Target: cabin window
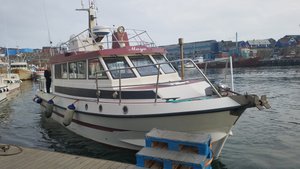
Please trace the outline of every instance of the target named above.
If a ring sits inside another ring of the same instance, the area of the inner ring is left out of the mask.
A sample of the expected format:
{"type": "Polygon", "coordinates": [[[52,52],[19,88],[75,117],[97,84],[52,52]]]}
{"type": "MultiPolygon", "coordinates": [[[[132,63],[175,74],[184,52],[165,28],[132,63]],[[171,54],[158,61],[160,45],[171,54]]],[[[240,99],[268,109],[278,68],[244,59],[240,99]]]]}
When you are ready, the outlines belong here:
{"type": "Polygon", "coordinates": [[[104,70],[103,66],[101,64],[98,59],[90,59],[88,62],[88,76],[90,79],[94,79],[96,78],[96,74],[97,74],[97,78],[102,79],[106,79],[108,78],[105,71],[104,70]]]}
{"type": "Polygon", "coordinates": [[[170,63],[165,63],[168,62],[166,58],[162,55],[153,55],[153,57],[156,61],[157,63],[161,63],[161,66],[160,64],[162,71],[163,69],[164,73],[168,74],[169,73],[174,73],[175,71],[173,67],[172,67],[170,63]]]}
{"type": "Polygon", "coordinates": [[[62,75],[61,75],[63,79],[67,79],[68,77],[68,73],[67,69],[68,71],[67,67],[67,63],[63,63],[65,64],[62,64],[62,73],[61,71],[62,75]]]}
{"type": "Polygon", "coordinates": [[[86,77],[86,61],[80,61],[76,62],[70,62],[69,65],[69,78],[72,79],[85,79],[86,77]]]}
{"type": "Polygon", "coordinates": [[[118,79],[119,77],[124,78],[130,78],[135,77],[135,75],[132,70],[129,66],[124,57],[106,57],[104,58],[103,58],[107,66],[110,71],[111,74],[114,79],[118,79]]]}
{"type": "Polygon", "coordinates": [[[145,76],[156,75],[158,74],[158,70],[157,68],[152,61],[149,56],[145,56],[142,55],[138,56],[129,56],[129,57],[131,61],[138,71],[141,76],[145,76]]]}
{"type": "Polygon", "coordinates": [[[61,64],[56,64],[55,67],[55,78],[57,79],[61,79],[62,78],[61,73],[61,64]]]}

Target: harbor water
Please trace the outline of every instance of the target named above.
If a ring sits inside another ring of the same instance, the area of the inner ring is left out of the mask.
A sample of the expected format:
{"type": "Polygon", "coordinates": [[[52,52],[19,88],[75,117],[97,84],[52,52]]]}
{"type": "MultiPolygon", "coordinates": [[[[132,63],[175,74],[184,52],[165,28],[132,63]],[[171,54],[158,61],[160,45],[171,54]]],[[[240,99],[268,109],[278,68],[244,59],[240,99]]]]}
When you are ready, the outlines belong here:
{"type": "MultiPolygon", "coordinates": [[[[299,159],[300,155],[300,66],[295,66],[291,67],[272,67],[250,68],[240,68],[234,70],[235,92],[263,95],[267,95],[269,102],[272,107],[271,109],[260,111],[255,108],[247,109],[238,121],[232,131],[233,135],[228,140],[219,159],[213,162],[214,169],[276,169],[287,168],[291,169],[300,167],[300,163],[299,159]]],[[[135,151],[116,148],[101,144],[79,136],[65,129],[59,124],[52,120],[44,118],[42,115],[40,106],[32,101],[38,86],[36,82],[26,81],[21,84],[21,90],[10,96],[6,102],[0,104],[0,143],[13,144],[47,150],[117,161],[135,164],[135,151]]],[[[215,71],[223,71],[221,68],[215,71]]]]}

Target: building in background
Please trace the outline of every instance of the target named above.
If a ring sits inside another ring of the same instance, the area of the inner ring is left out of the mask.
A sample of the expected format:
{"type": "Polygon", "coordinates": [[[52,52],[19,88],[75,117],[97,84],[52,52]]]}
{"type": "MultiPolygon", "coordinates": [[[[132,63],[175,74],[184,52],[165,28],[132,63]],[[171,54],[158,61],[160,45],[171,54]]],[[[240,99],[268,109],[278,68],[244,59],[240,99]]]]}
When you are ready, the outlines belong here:
{"type": "MultiPolygon", "coordinates": [[[[211,60],[215,59],[218,55],[219,50],[218,48],[218,44],[216,40],[209,40],[207,41],[200,41],[194,42],[184,43],[183,47],[184,49],[184,57],[187,58],[192,59],[196,59],[201,57],[205,60],[211,60]]],[[[169,60],[174,60],[179,59],[180,55],[179,45],[178,44],[174,44],[172,45],[160,46],[167,50],[167,56],[169,60]]]]}

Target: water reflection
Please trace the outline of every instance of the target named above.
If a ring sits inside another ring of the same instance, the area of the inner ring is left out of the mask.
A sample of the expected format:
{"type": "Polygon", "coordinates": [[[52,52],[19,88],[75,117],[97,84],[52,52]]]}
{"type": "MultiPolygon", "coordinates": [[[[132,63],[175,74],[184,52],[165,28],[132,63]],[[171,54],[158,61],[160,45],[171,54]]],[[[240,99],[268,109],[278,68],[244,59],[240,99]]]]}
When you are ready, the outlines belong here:
{"type": "Polygon", "coordinates": [[[8,122],[9,124],[9,119],[11,118],[9,118],[11,110],[10,106],[8,101],[7,100],[1,103],[0,104],[0,126],[2,127],[6,125],[8,122]]]}
{"type": "Polygon", "coordinates": [[[87,156],[91,157],[117,161],[135,164],[135,155],[136,151],[132,151],[113,147],[107,145],[101,144],[92,140],[82,137],[68,130],[53,120],[45,117],[44,114],[41,114],[41,120],[40,122],[42,138],[44,138],[40,141],[47,145],[48,149],[51,149],[55,151],[67,153],[72,154],[87,156]]]}
{"type": "Polygon", "coordinates": [[[211,165],[213,169],[227,169],[226,165],[222,163],[219,159],[216,159],[215,161],[214,159],[211,165]]]}

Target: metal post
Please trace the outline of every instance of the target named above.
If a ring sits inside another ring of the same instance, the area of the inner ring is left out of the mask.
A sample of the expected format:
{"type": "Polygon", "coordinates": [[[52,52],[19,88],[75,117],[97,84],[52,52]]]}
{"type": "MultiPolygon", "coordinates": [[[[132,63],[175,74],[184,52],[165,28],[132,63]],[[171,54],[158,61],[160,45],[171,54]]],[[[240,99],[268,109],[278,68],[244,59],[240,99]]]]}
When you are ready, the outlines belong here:
{"type": "Polygon", "coordinates": [[[211,82],[209,80],[206,76],[201,70],[198,66],[196,68],[200,73],[203,77],[208,84],[209,82],[209,84],[212,88],[215,93],[220,97],[223,97],[221,95],[211,82]]]}
{"type": "Polygon", "coordinates": [[[121,91],[121,70],[119,67],[119,104],[121,104],[121,98],[122,100],[121,91]]]}
{"type": "Polygon", "coordinates": [[[228,65],[228,59],[227,59],[225,64],[225,68],[224,79],[224,83],[227,84],[227,79],[228,65]]]}
{"type": "Polygon", "coordinates": [[[231,78],[231,90],[234,91],[234,84],[233,71],[233,63],[231,55],[229,58],[230,60],[230,64],[231,78]]]}
{"type": "Polygon", "coordinates": [[[183,81],[184,79],[184,62],[183,58],[184,60],[183,49],[183,38],[180,38],[178,39],[180,48],[180,53],[181,67],[181,77],[183,81]]]}
{"type": "Polygon", "coordinates": [[[95,75],[96,73],[95,81],[96,79],[96,91],[97,99],[97,103],[99,103],[99,99],[100,95],[99,94],[98,81],[98,74],[96,71],[95,75]]]}
{"type": "Polygon", "coordinates": [[[155,104],[157,102],[158,88],[159,79],[160,71],[160,65],[159,63],[158,68],[157,78],[156,87],[156,91],[155,100],[155,104]]]}

